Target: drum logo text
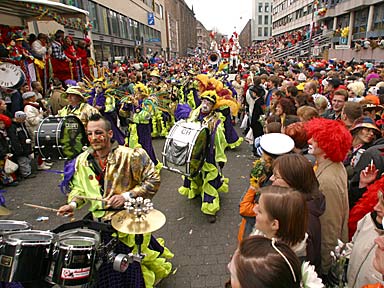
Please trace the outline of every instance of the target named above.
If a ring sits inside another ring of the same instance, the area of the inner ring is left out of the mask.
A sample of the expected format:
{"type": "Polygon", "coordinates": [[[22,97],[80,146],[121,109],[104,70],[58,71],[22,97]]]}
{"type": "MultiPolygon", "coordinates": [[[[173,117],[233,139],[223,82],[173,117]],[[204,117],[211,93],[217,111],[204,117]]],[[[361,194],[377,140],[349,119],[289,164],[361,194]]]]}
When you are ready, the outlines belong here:
{"type": "Polygon", "coordinates": [[[191,131],[192,130],[188,129],[185,128],[181,130],[181,134],[186,135],[191,135],[191,131]]]}
{"type": "Polygon", "coordinates": [[[65,123],[65,128],[70,129],[78,129],[78,123],[65,123]]]}

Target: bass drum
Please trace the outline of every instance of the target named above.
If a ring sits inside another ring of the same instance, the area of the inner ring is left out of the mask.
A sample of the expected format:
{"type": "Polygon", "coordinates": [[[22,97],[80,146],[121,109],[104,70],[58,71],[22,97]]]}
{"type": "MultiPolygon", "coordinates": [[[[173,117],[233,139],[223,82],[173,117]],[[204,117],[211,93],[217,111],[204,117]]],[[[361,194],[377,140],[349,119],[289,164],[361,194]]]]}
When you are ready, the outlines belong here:
{"type": "Polygon", "coordinates": [[[6,62],[0,64],[0,87],[11,89],[19,89],[24,83],[26,78],[24,73],[20,67],[14,64],[6,62]]]}
{"type": "Polygon", "coordinates": [[[48,259],[50,248],[55,234],[46,231],[30,230],[28,231],[24,231],[10,232],[3,235],[2,243],[0,251],[0,281],[9,282],[30,282],[42,279],[47,272],[48,259]]]}
{"type": "Polygon", "coordinates": [[[193,177],[198,174],[201,168],[204,163],[207,152],[209,140],[209,129],[197,122],[192,122],[178,121],[171,129],[167,137],[162,153],[162,161],[165,169],[190,177],[193,177]]]}
{"type": "Polygon", "coordinates": [[[54,117],[50,116],[42,120],[38,128],[35,142],[36,148],[43,159],[53,160],[68,159],[72,159],[82,152],[87,145],[88,147],[88,141],[84,127],[80,119],[74,116],[58,117],[54,117]]]}

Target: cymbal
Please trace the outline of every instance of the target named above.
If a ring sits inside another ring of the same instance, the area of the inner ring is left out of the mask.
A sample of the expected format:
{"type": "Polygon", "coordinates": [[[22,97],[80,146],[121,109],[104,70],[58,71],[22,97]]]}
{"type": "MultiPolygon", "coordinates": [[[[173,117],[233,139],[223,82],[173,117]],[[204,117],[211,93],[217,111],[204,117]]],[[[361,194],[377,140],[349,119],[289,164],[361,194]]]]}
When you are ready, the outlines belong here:
{"type": "Polygon", "coordinates": [[[111,224],[117,231],[129,234],[141,234],[153,232],[161,228],[166,222],[166,218],[164,214],[158,210],[154,209],[147,214],[146,213],[144,217],[140,222],[133,213],[129,213],[125,210],[119,212],[112,216],[111,224]]]}
{"type": "Polygon", "coordinates": [[[6,216],[11,214],[11,211],[7,208],[3,206],[0,205],[0,216],[6,216]]]}

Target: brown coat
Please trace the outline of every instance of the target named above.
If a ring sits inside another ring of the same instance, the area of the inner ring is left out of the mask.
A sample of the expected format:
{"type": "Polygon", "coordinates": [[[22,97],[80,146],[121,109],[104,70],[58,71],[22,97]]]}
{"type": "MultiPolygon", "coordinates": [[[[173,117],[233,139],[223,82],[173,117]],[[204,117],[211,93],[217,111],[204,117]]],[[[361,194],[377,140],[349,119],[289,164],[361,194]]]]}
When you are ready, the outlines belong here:
{"type": "Polygon", "coordinates": [[[51,109],[52,115],[57,115],[59,110],[60,110],[67,105],[68,105],[68,101],[62,95],[65,91],[61,89],[54,89],[51,94],[49,102],[51,109]]]}
{"type": "Polygon", "coordinates": [[[331,259],[330,252],[334,250],[337,245],[338,238],[344,242],[348,242],[348,228],[349,206],[348,201],[347,174],[342,162],[332,162],[329,158],[320,163],[316,171],[316,176],[318,179],[320,186],[320,190],[326,198],[326,208],[324,213],[320,218],[322,233],[321,242],[322,274],[328,274],[331,264],[331,259]]]}

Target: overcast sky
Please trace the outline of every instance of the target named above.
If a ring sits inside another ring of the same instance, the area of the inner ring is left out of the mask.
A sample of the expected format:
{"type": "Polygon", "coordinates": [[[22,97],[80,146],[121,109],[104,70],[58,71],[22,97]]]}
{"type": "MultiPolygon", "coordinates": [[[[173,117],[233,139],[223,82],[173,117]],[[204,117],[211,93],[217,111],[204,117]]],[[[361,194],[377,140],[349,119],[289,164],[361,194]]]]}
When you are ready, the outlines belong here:
{"type": "Polygon", "coordinates": [[[185,0],[185,1],[189,7],[193,7],[196,19],[200,21],[204,25],[207,30],[211,30],[215,28],[220,32],[229,36],[235,31],[239,34],[251,17],[252,11],[252,0],[185,0]]]}

